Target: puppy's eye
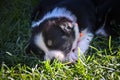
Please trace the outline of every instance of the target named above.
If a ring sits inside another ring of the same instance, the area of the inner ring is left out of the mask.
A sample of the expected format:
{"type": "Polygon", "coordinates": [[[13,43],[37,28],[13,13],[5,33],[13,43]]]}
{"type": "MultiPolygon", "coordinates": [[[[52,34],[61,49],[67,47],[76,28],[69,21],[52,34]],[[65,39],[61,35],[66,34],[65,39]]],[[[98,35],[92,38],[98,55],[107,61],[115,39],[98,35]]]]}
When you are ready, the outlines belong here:
{"type": "Polygon", "coordinates": [[[47,42],[48,46],[52,46],[53,43],[52,40],[48,40],[47,42]]]}

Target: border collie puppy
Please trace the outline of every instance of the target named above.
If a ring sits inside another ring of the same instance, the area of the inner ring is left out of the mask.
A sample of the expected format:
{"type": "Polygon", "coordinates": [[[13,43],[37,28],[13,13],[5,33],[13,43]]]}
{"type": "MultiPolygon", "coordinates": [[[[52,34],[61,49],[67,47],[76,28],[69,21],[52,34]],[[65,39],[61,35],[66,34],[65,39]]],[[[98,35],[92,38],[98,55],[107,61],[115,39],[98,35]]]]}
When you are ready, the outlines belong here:
{"type": "Polygon", "coordinates": [[[77,60],[78,58],[78,53],[77,49],[79,46],[81,55],[88,49],[90,42],[92,39],[94,35],[94,32],[98,29],[95,27],[96,23],[96,10],[91,0],[40,0],[40,4],[34,9],[32,16],[32,35],[27,49],[27,53],[28,53],[32,52],[37,53],[45,60],[49,59],[50,60],[57,59],[60,61],[64,62],[68,61],[73,62],[77,60]]]}

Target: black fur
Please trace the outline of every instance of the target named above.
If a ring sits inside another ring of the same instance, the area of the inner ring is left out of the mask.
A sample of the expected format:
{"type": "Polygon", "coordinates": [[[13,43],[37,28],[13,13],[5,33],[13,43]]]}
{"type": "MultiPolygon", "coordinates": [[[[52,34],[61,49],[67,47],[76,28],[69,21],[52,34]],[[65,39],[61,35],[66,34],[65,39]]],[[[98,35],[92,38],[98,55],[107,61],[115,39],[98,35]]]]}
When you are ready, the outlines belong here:
{"type": "MultiPolygon", "coordinates": [[[[95,32],[93,31],[97,28],[95,28],[95,20],[96,22],[95,13],[95,8],[93,4],[90,0],[51,0],[53,1],[49,0],[41,0],[39,5],[35,7],[35,8],[32,14],[32,21],[37,21],[41,19],[46,13],[51,11],[52,10],[57,7],[62,8],[64,8],[68,10],[77,17],[77,19],[76,24],[77,22],[79,26],[79,30],[80,32],[87,27],[88,27],[89,32],[95,32]]],[[[33,52],[32,47],[35,47],[33,48],[34,50],[36,46],[33,41],[33,40],[35,35],[41,32],[43,32],[44,39],[45,43],[48,43],[47,42],[49,39],[53,41],[54,42],[52,46],[50,46],[46,44],[47,46],[49,49],[56,50],[60,50],[66,52],[64,53],[68,53],[71,49],[75,36],[75,32],[71,29],[71,32],[69,32],[62,30],[58,27],[59,25],[64,23],[65,22],[72,22],[69,19],[65,18],[55,18],[53,17],[52,19],[48,19],[46,20],[38,26],[37,26],[33,28],[32,29],[32,37],[30,43],[31,44],[33,45],[29,45],[30,49],[27,49],[29,50],[27,51],[32,50],[33,52]],[[62,39],[62,36],[66,36],[66,39],[62,39]]]]}
{"type": "Polygon", "coordinates": [[[106,34],[112,35],[114,37],[115,36],[119,36],[120,35],[119,30],[120,32],[120,27],[117,25],[120,25],[120,10],[119,12],[120,8],[120,0],[93,0],[94,3],[97,10],[96,11],[96,15],[97,13],[96,17],[97,19],[96,20],[96,24],[98,25],[96,25],[99,29],[99,25],[100,27],[105,21],[105,27],[104,27],[106,32],[108,33],[106,34]]]}
{"type": "Polygon", "coordinates": [[[87,27],[89,26],[90,30],[96,30],[95,23],[96,19],[95,15],[96,17],[96,14],[95,7],[91,1],[92,0],[74,0],[76,1],[72,0],[53,0],[55,1],[47,0],[41,0],[40,4],[37,6],[33,12],[32,17],[32,21],[36,20],[36,21],[42,18],[45,14],[46,13],[52,10],[56,7],[63,7],[72,12],[77,18],[77,22],[79,25],[80,31],[81,31],[87,27]]]}
{"type": "MultiPolygon", "coordinates": [[[[114,24],[112,24],[112,21],[115,20],[116,22],[115,24],[119,25],[120,23],[120,1],[118,0],[82,0],[40,0],[40,2],[38,6],[36,6],[32,14],[32,21],[37,21],[43,18],[45,14],[49,12],[55,8],[58,7],[60,8],[64,8],[70,11],[71,13],[75,15],[77,19],[76,23],[78,23],[79,27],[79,32],[80,32],[85,29],[88,28],[88,32],[95,34],[96,31],[105,23],[105,24],[104,28],[106,32],[110,35],[119,35],[118,31],[117,31],[113,29],[114,24]]],[[[41,23],[41,24],[37,26],[32,28],[32,34],[29,46],[28,46],[27,51],[28,53],[31,51],[42,54],[44,57],[44,52],[36,46],[33,39],[34,39],[35,35],[36,35],[41,32],[43,33],[45,43],[48,48],[52,50],[60,50],[64,52],[65,53],[69,53],[69,51],[70,51],[75,38],[75,33],[73,29],[70,30],[70,32],[62,30],[59,26],[62,24],[66,23],[64,22],[68,22],[72,23],[72,21],[64,17],[58,17],[60,18],[52,17],[54,18],[47,19],[41,23]],[[52,40],[52,42],[54,42],[52,46],[51,46],[47,44],[48,40],[52,40]],[[62,36],[66,36],[66,39],[63,39],[62,36]]],[[[117,30],[118,28],[120,26],[117,26],[117,30]]]]}

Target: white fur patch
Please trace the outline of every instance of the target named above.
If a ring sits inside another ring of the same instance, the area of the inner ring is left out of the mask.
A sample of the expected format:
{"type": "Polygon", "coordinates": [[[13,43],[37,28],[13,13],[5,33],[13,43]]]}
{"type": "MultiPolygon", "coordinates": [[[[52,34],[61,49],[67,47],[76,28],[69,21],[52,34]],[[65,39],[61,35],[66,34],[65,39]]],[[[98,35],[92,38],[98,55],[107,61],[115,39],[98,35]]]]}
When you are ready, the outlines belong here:
{"type": "Polygon", "coordinates": [[[105,32],[104,28],[106,23],[107,16],[107,14],[104,22],[102,26],[96,31],[96,35],[101,35],[107,37],[109,35],[105,32]]]}
{"type": "Polygon", "coordinates": [[[44,39],[42,33],[41,33],[37,35],[36,34],[34,41],[36,45],[46,53],[49,51],[49,50],[45,44],[44,39]]]}
{"type": "Polygon", "coordinates": [[[81,54],[81,55],[84,54],[89,47],[89,45],[94,36],[93,34],[87,31],[87,29],[86,29],[82,31],[83,35],[83,37],[80,37],[80,39],[78,43],[78,47],[80,48],[81,54]]]}
{"type": "Polygon", "coordinates": [[[72,49],[75,49],[77,47],[77,43],[79,38],[79,27],[77,23],[73,23],[74,27],[75,35],[75,39],[72,46],[72,49]]]}
{"type": "Polygon", "coordinates": [[[96,31],[96,34],[99,35],[105,36],[105,37],[109,35],[105,32],[104,27],[103,25],[101,28],[96,31]]]}
{"type": "Polygon", "coordinates": [[[56,17],[65,17],[69,19],[74,22],[76,22],[76,18],[75,15],[74,15],[69,11],[64,8],[57,8],[53,9],[50,13],[49,11],[47,14],[46,13],[42,19],[36,22],[33,21],[32,23],[32,27],[36,27],[37,26],[41,24],[39,23],[41,23],[45,20],[49,18],[56,17]]]}
{"type": "Polygon", "coordinates": [[[72,62],[76,62],[74,61],[78,60],[78,54],[76,54],[76,53],[71,51],[71,52],[67,54],[66,61],[72,62]]]}

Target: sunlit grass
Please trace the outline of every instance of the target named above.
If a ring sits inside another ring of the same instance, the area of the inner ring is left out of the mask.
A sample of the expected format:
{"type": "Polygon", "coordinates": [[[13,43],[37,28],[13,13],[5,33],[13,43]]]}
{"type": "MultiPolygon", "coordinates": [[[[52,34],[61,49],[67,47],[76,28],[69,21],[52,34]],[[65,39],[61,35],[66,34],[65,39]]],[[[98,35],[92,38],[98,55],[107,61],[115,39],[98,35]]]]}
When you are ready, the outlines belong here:
{"type": "Polygon", "coordinates": [[[107,38],[101,37],[99,36],[94,38],[92,42],[91,43],[90,48],[87,52],[85,56],[84,56],[80,59],[74,64],[68,65],[68,63],[63,63],[59,62],[56,60],[51,64],[50,65],[50,61],[40,61],[38,56],[34,54],[27,54],[25,53],[25,49],[31,33],[30,30],[31,29],[30,24],[30,15],[32,8],[37,1],[33,0],[8,0],[3,0],[0,4],[1,9],[0,10],[0,65],[0,79],[3,80],[44,80],[46,79],[51,80],[55,79],[56,80],[79,80],[77,79],[89,80],[93,79],[98,80],[102,79],[119,80],[120,78],[120,37],[116,38],[111,37],[107,38]]]}

